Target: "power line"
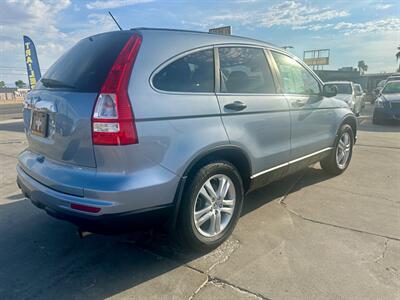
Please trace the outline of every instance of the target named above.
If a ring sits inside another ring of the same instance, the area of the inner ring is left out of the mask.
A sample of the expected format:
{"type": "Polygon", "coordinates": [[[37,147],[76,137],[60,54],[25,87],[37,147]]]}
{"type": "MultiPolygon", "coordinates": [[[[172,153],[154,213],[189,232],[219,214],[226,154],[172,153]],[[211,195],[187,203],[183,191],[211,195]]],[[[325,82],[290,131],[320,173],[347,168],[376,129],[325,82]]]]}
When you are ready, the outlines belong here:
{"type": "MultiPolygon", "coordinates": [[[[26,68],[20,67],[4,66],[0,65],[0,69],[7,69],[22,70],[26,70],[26,68]]],[[[45,69],[41,68],[41,70],[47,70],[49,69],[45,69]]]]}

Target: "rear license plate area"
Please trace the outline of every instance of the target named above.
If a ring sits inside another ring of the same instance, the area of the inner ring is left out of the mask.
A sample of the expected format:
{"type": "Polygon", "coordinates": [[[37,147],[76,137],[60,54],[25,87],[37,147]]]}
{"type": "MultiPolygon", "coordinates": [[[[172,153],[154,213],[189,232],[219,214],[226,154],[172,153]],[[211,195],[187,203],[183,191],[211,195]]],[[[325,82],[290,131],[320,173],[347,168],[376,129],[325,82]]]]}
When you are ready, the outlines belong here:
{"type": "Polygon", "coordinates": [[[48,114],[40,111],[36,111],[34,110],[32,111],[31,122],[31,126],[30,126],[32,134],[37,135],[42,137],[46,137],[47,136],[48,122],[48,114]]]}

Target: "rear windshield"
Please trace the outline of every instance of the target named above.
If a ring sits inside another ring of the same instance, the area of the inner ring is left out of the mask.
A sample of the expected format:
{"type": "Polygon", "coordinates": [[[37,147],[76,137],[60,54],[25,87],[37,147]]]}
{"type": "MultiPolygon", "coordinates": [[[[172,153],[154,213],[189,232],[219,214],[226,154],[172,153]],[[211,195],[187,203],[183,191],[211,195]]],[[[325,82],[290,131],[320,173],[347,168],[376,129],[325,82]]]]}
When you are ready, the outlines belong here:
{"type": "Polygon", "coordinates": [[[134,33],[131,31],[121,31],[117,32],[111,32],[97,35],[83,39],[80,41],[57,60],[42,77],[35,89],[60,88],[69,88],[81,92],[99,92],[100,89],[107,76],[109,71],[118,55],[129,38],[134,33]]]}
{"type": "Polygon", "coordinates": [[[390,77],[385,81],[388,82],[398,80],[400,80],[400,76],[396,76],[394,77],[390,77]]]}
{"type": "Polygon", "coordinates": [[[382,92],[384,94],[395,94],[400,93],[400,81],[394,81],[387,83],[384,88],[382,92]]]}
{"type": "Polygon", "coordinates": [[[351,84],[339,83],[333,83],[331,84],[326,84],[329,86],[336,86],[337,88],[337,93],[340,94],[352,94],[352,89],[351,84]]]}

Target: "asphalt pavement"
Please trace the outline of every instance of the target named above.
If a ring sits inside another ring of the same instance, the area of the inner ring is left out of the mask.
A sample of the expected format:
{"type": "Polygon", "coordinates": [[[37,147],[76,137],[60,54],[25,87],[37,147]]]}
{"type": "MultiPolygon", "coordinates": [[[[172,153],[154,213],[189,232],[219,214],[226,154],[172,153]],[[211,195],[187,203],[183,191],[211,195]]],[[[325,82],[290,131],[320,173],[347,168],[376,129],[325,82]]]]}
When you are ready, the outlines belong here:
{"type": "Polygon", "coordinates": [[[367,105],[365,113],[360,119],[358,140],[349,169],[343,175],[335,177],[326,176],[317,164],[299,173],[249,194],[246,198],[243,214],[231,238],[219,248],[207,254],[191,253],[182,250],[164,233],[151,231],[115,236],[93,235],[80,239],[73,225],[54,219],[35,207],[21,195],[15,184],[17,154],[27,146],[21,121],[0,121],[0,299],[9,299],[185,299],[400,299],[400,126],[375,126],[370,121],[371,106],[367,105]]]}
{"type": "Polygon", "coordinates": [[[22,103],[17,103],[19,104],[0,104],[0,121],[3,120],[15,119],[23,117],[22,116],[22,103]]]}

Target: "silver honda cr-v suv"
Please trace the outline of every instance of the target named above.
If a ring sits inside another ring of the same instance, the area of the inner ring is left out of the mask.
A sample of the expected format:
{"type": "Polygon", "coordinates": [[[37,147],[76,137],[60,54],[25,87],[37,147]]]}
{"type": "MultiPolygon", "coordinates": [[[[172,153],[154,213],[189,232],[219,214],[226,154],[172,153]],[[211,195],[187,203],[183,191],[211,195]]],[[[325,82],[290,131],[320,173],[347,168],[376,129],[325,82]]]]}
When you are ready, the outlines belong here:
{"type": "Polygon", "coordinates": [[[323,169],[333,174],[340,174],[349,166],[356,135],[356,118],[344,102],[335,99],[336,87],[325,87],[320,79],[300,60],[279,48],[257,40],[188,31],[138,28],[131,30],[105,33],[83,39],[57,60],[26,98],[24,108],[24,123],[29,147],[19,155],[17,181],[24,194],[37,206],[53,216],[77,224],[81,230],[106,233],[131,229],[144,224],[167,224],[183,243],[197,249],[210,249],[222,243],[233,230],[240,215],[245,193],[319,161],[323,169]]]}

